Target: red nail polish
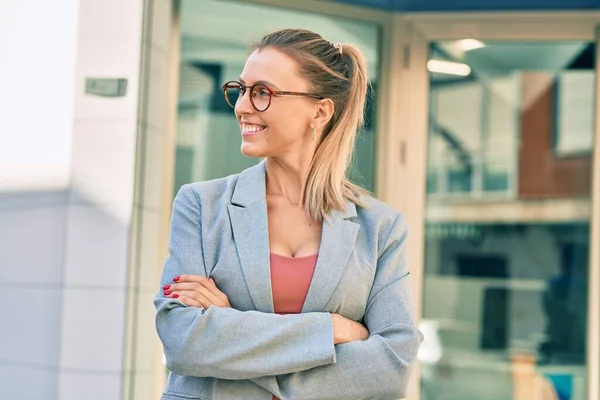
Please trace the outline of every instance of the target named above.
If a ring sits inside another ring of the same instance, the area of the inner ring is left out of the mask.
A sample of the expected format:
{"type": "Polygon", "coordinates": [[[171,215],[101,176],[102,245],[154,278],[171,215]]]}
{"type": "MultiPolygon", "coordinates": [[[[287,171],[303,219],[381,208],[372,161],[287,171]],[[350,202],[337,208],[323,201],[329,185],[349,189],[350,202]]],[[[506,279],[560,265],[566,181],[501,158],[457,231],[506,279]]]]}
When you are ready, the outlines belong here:
{"type": "Polygon", "coordinates": [[[172,296],[173,298],[177,298],[180,296],[177,294],[173,294],[172,296]]]}
{"type": "Polygon", "coordinates": [[[170,291],[166,291],[164,292],[165,296],[167,296],[171,295],[172,292],[170,291]]]}
{"type": "Polygon", "coordinates": [[[164,291],[169,290],[169,289],[171,285],[165,285],[163,288],[164,291]]]}
{"type": "Polygon", "coordinates": [[[175,276],[177,277],[173,278],[173,281],[177,282],[180,278],[180,276],[175,276]]]}

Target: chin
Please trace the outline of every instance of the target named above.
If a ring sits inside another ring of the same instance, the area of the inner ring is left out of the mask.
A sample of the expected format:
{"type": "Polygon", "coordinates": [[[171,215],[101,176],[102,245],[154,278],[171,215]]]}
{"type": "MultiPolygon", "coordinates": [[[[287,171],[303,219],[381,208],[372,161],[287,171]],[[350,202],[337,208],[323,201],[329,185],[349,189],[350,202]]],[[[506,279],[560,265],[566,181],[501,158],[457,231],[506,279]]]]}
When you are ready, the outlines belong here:
{"type": "Polygon", "coordinates": [[[258,158],[262,157],[266,157],[266,153],[265,149],[262,149],[260,145],[252,143],[242,142],[241,148],[241,152],[244,156],[249,157],[258,158]]]}

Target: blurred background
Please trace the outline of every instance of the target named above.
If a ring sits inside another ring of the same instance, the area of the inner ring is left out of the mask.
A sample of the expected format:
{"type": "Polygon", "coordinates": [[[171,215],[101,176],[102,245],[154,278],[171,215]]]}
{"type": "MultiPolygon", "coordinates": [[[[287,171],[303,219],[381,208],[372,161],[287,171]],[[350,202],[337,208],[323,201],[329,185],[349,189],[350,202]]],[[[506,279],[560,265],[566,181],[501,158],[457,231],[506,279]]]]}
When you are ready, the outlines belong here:
{"type": "Polygon", "coordinates": [[[600,0],[237,0],[64,0],[57,2],[25,0],[0,4],[0,285],[3,289],[0,323],[0,399],[36,400],[101,399],[159,399],[166,374],[160,343],[155,333],[153,304],[165,255],[173,196],[182,184],[234,174],[258,161],[241,156],[239,128],[219,86],[239,76],[251,45],[273,29],[293,27],[315,30],[330,41],[356,44],[367,56],[372,88],[366,112],[367,123],[358,140],[351,178],[405,214],[410,226],[409,251],[415,308],[425,337],[409,400],[600,400],[600,131],[597,81],[600,0]]]}

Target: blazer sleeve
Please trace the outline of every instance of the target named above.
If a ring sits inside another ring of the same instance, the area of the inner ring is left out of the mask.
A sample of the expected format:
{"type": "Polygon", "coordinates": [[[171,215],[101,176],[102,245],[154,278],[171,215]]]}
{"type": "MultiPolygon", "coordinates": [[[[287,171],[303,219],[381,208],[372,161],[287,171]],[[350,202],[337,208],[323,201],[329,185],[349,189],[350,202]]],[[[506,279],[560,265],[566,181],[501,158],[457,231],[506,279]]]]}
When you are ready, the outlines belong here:
{"type": "MultiPolygon", "coordinates": [[[[157,332],[163,344],[167,367],[176,375],[219,378],[234,380],[296,372],[335,362],[335,349],[333,339],[333,325],[330,313],[312,313],[293,315],[279,315],[254,311],[243,312],[230,308],[212,306],[207,309],[189,307],[175,299],[165,297],[161,289],[154,300],[157,311],[155,320],[157,332]]],[[[179,191],[174,201],[169,244],[169,254],[164,265],[160,287],[171,282],[175,276],[183,274],[206,275],[202,250],[200,202],[193,188],[186,185],[179,191]]]]}
{"type": "Polygon", "coordinates": [[[296,399],[328,400],[380,398],[392,399],[405,398],[413,363],[424,336],[416,329],[411,305],[406,250],[406,230],[403,217],[398,216],[386,240],[387,244],[378,260],[375,280],[368,300],[364,321],[370,335],[366,341],[357,341],[336,345],[336,363],[315,368],[310,370],[273,377],[263,377],[252,380],[257,384],[283,400],[296,399]]]}

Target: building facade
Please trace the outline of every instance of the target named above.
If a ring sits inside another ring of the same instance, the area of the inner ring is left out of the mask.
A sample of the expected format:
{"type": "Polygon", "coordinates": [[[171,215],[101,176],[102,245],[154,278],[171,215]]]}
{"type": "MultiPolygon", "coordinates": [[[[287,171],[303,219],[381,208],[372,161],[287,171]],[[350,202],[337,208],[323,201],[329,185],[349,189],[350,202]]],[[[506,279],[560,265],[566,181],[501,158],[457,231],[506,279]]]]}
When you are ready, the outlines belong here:
{"type": "Polygon", "coordinates": [[[600,398],[600,135],[598,67],[600,4],[593,0],[508,2],[259,0],[233,1],[203,0],[68,1],[45,6],[31,0],[0,6],[1,58],[1,109],[7,111],[0,141],[0,283],[5,289],[5,303],[0,316],[9,329],[0,329],[0,398],[37,399],[159,399],[166,372],[155,331],[153,305],[166,248],[173,195],[182,184],[234,174],[257,162],[240,155],[238,125],[221,95],[220,84],[238,77],[251,44],[268,31],[289,26],[315,30],[332,42],[355,43],[367,56],[372,89],[367,108],[367,123],[358,140],[352,178],[407,215],[410,229],[409,249],[415,307],[425,338],[409,399],[559,399],[584,400],[600,398]]]}

